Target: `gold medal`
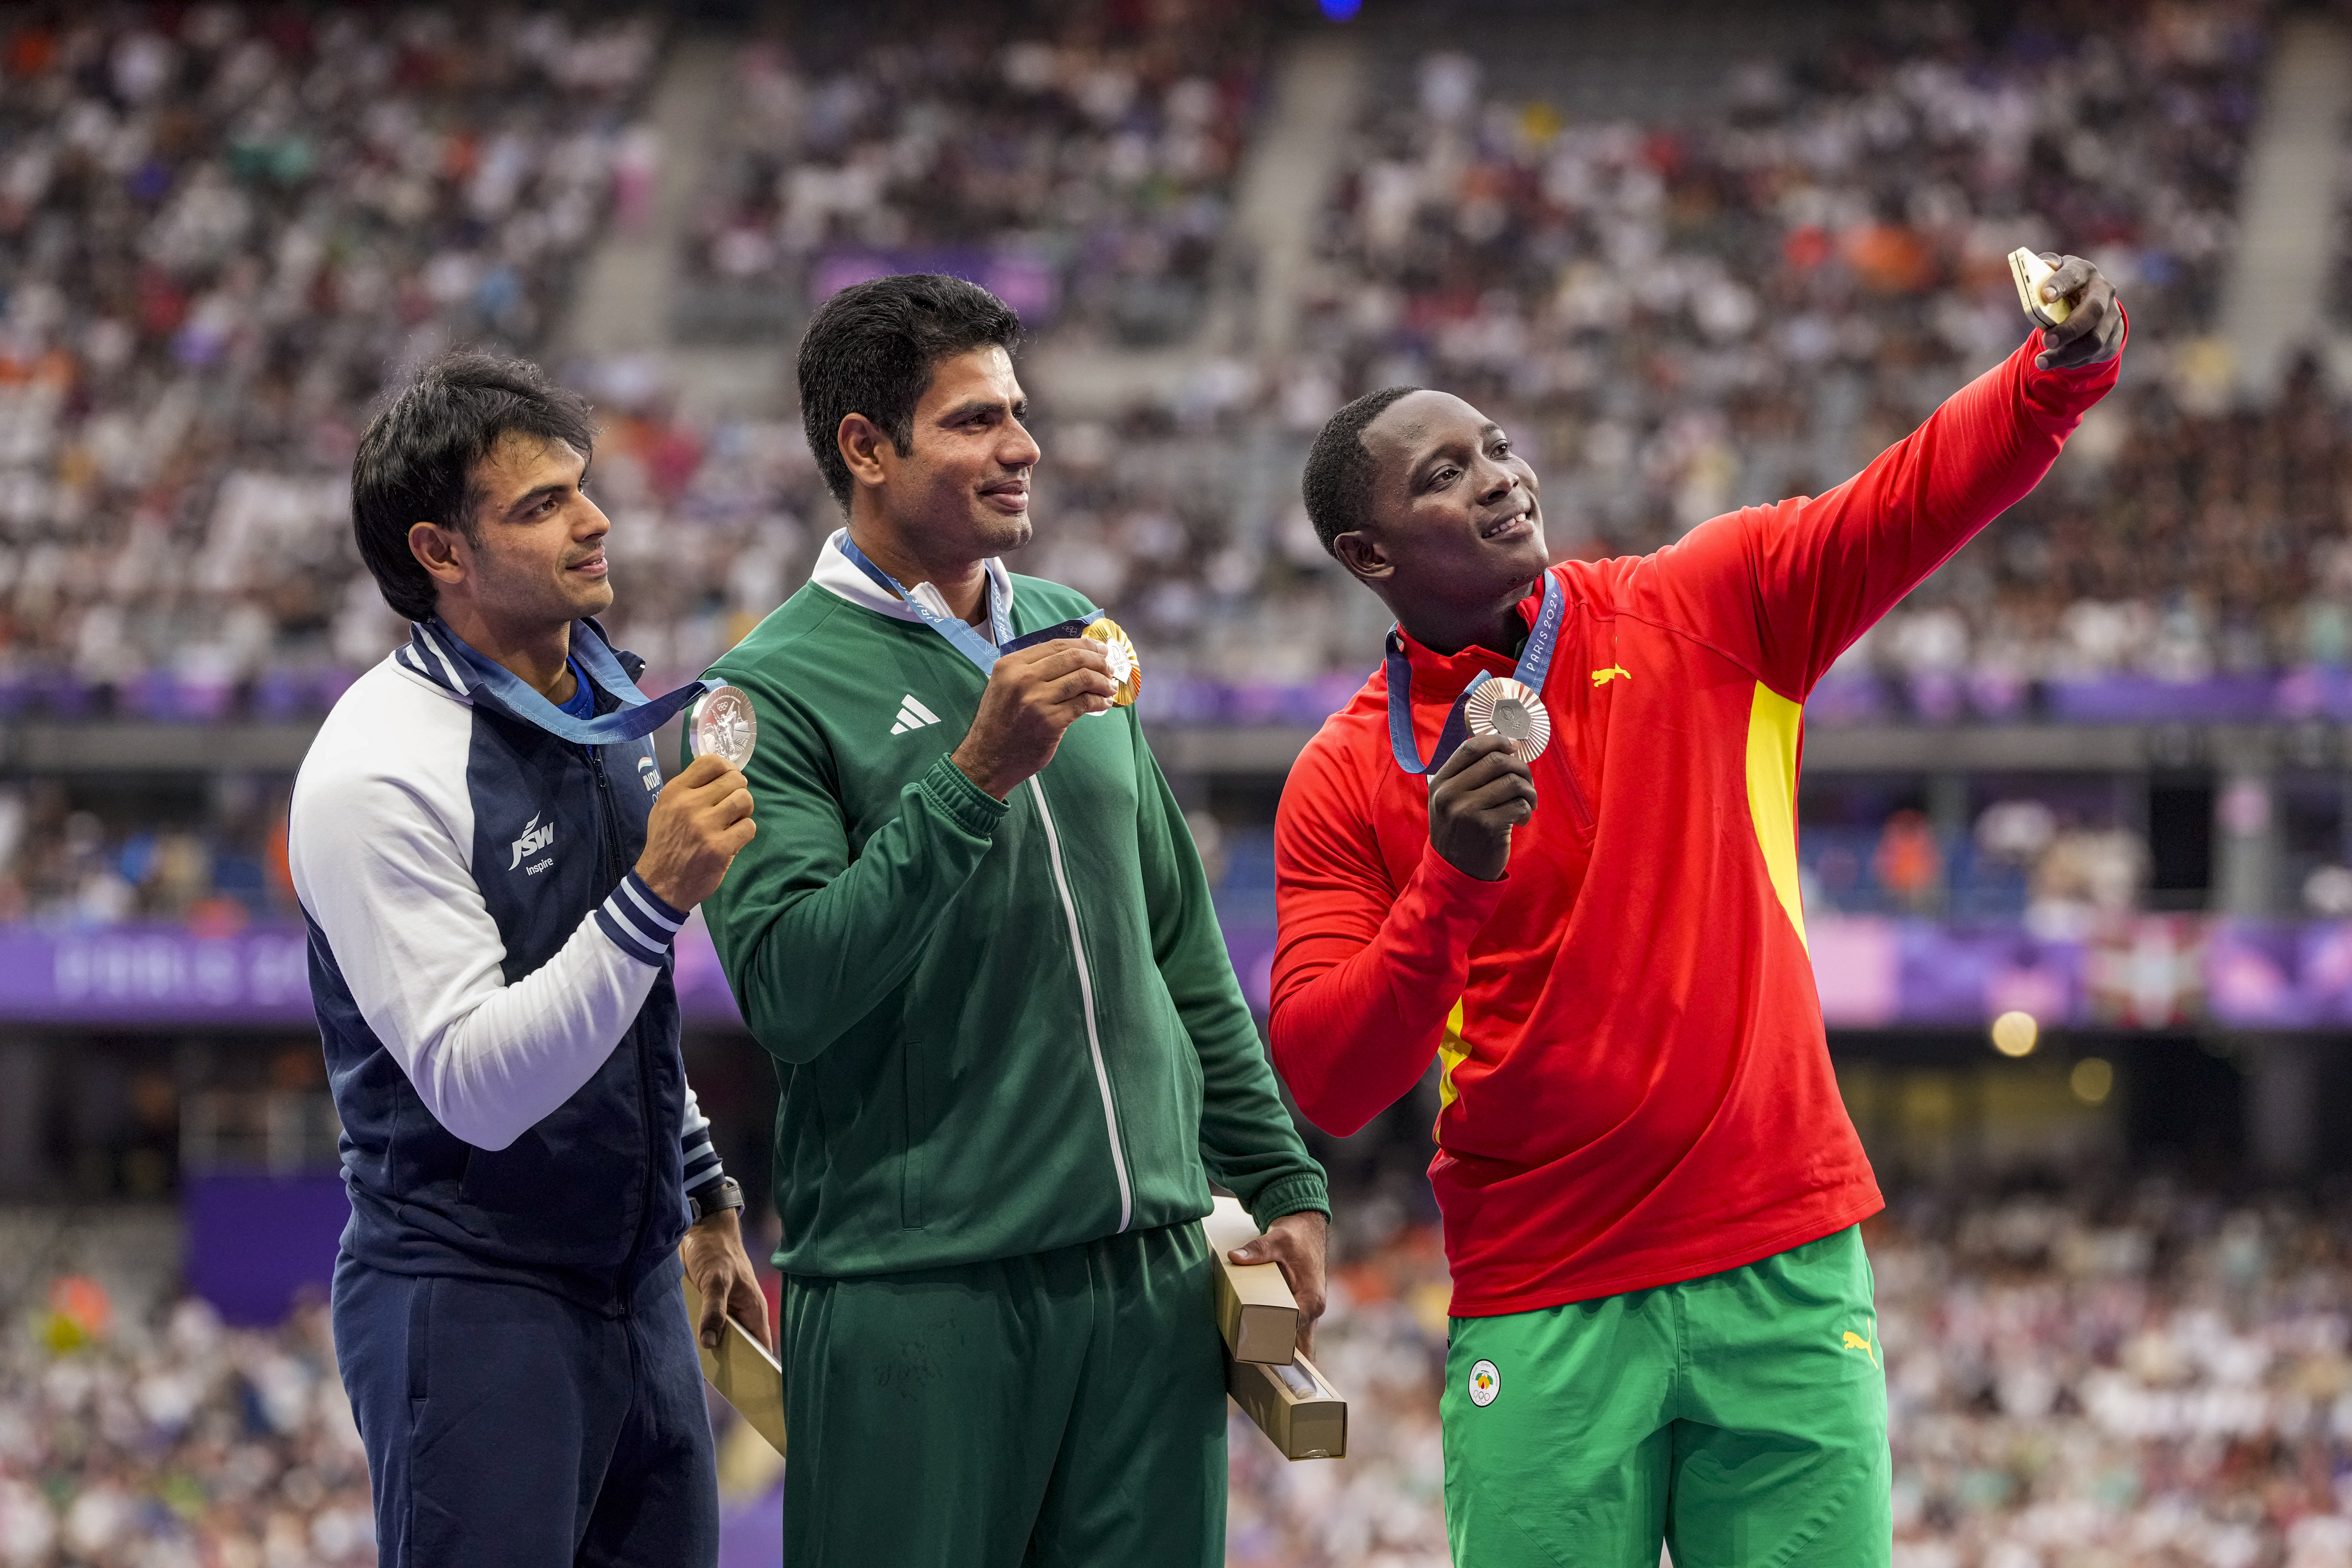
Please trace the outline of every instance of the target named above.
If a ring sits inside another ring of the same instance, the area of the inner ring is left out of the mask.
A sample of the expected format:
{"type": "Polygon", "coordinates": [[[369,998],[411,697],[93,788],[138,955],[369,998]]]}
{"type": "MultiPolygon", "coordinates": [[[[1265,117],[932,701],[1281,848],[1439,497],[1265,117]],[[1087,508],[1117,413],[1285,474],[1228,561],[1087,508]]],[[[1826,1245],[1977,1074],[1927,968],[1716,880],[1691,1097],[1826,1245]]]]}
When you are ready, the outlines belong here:
{"type": "Polygon", "coordinates": [[[1112,707],[1129,706],[1136,702],[1140,688],[1139,658],[1130,639],[1117,623],[1105,616],[1097,619],[1084,628],[1080,636],[1102,643],[1110,667],[1109,673],[1118,688],[1112,700],[1112,707]]]}
{"type": "Polygon", "coordinates": [[[685,721],[689,748],[694,755],[715,754],[740,772],[753,755],[757,728],[756,717],[747,694],[731,685],[720,684],[706,692],[690,705],[685,721]]]}
{"type": "Polygon", "coordinates": [[[1469,731],[1475,735],[1498,734],[1509,741],[1519,759],[1531,763],[1547,746],[1551,733],[1548,713],[1535,691],[1522,682],[1507,678],[1489,678],[1465,700],[1464,711],[1469,731]]]}

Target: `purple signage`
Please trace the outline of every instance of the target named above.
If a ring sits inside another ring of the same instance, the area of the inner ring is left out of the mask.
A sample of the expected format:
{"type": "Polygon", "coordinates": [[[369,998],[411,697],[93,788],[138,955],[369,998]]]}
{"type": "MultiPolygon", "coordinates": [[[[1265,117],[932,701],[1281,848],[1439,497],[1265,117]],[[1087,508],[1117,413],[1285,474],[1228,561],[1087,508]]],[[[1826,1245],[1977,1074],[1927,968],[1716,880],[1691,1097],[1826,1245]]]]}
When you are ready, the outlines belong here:
{"type": "MultiPolygon", "coordinates": [[[[2048,1023],[2167,1028],[2203,1018],[2238,1027],[2336,1028],[2352,1026],[2352,921],[2265,921],[2185,916],[2131,916],[2063,941],[2033,935],[2019,923],[1955,925],[1919,919],[1820,915],[1807,923],[1822,1014],[1832,1026],[1972,1026],[2015,1009],[2048,1023]]],[[[219,937],[159,925],[86,931],[0,928],[0,1022],[96,1025],[312,1026],[305,934],[299,927],[267,926],[219,937]]],[[[697,1026],[740,1026],[740,1018],[707,931],[697,916],[677,942],[676,980],[685,1017],[697,1026]]],[[[1268,1006],[1275,931],[1263,922],[1228,921],[1224,935],[1246,1001],[1262,1016],[1268,1006]]]]}
{"type": "Polygon", "coordinates": [[[188,1285],[234,1325],[266,1325],[278,1323],[305,1292],[322,1301],[328,1294],[341,1233],[350,1216],[350,1204],[340,1173],[282,1176],[245,1173],[192,1173],[183,1186],[188,1285]]]}
{"type": "MultiPolygon", "coordinates": [[[[299,926],[258,926],[227,936],[201,935],[178,926],[128,925],[90,930],[0,928],[0,1022],[104,1025],[198,1025],[306,1026],[312,1023],[306,932],[299,926]]],[[[686,1016],[698,1023],[735,1024],[740,1017],[709,937],[698,916],[682,935],[677,947],[677,981],[686,1016]]]]}
{"type": "Polygon", "coordinates": [[[1058,268],[1047,258],[1026,251],[904,248],[828,251],[816,258],[808,276],[812,308],[845,288],[877,278],[908,273],[940,273],[966,279],[992,291],[1033,325],[1047,321],[1057,311],[1062,283],[1058,268]]]}
{"type": "Polygon", "coordinates": [[[300,928],[257,928],[228,936],[201,936],[179,927],[124,926],[81,931],[0,927],[0,1019],[16,1022],[261,1024],[306,1021],[311,1016],[305,936],[300,928]]]}
{"type": "MultiPolygon", "coordinates": [[[[2280,673],[2211,676],[2179,681],[2137,673],[2057,678],[2031,683],[1994,671],[1891,674],[1832,668],[1814,689],[1804,707],[1813,726],[2090,723],[2352,721],[2352,669],[2313,667],[2280,673]]],[[[215,722],[235,714],[267,723],[293,723],[325,711],[359,672],[339,668],[284,667],[261,671],[241,699],[234,686],[160,669],[110,683],[88,681],[68,670],[32,669],[0,674],[0,717],[37,712],[56,721],[94,719],[110,689],[116,715],[171,725],[215,722]]],[[[1163,674],[1143,689],[1156,721],[1197,726],[1318,725],[1361,687],[1373,668],[1368,663],[1301,681],[1238,682],[1163,674]]],[[[1062,269],[1053,259],[1024,252],[860,250],[828,252],[813,266],[808,283],[814,302],[860,280],[908,270],[940,270],[981,282],[1034,321],[1050,317],[1061,303],[1062,269]]]]}
{"type": "Polygon", "coordinates": [[[2209,1011],[2218,1021],[2244,1027],[2342,1027],[2352,1025],[2352,921],[2310,922],[2234,921],[2218,923],[2210,941],[2206,963],[2209,1011]]]}

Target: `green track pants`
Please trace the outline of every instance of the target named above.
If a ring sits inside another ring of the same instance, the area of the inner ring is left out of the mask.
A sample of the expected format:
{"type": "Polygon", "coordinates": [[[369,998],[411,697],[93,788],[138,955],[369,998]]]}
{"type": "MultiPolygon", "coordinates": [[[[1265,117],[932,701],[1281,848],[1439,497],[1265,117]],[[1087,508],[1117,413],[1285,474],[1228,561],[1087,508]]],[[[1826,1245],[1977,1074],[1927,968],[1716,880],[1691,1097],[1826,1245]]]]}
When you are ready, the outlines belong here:
{"type": "Polygon", "coordinates": [[[1886,1568],[1893,1550],[1886,1398],[1869,1268],[1857,1230],[1851,1228],[1744,1268],[1655,1289],[1507,1316],[1452,1320],[1442,1405],[1448,1531],[1456,1568],[1658,1568],[1663,1540],[1679,1568],[1886,1568]]]}
{"type": "Polygon", "coordinates": [[[785,1568],[1074,1568],[1113,1563],[1145,1568],[1213,1568],[1223,1561],[1226,1477],[1225,1397],[1219,1336],[1211,1311],[1211,1256],[1198,1224],[1186,1224],[1021,1258],[887,1276],[785,1279],[781,1328],[790,1450],[782,1506],[785,1568]]]}

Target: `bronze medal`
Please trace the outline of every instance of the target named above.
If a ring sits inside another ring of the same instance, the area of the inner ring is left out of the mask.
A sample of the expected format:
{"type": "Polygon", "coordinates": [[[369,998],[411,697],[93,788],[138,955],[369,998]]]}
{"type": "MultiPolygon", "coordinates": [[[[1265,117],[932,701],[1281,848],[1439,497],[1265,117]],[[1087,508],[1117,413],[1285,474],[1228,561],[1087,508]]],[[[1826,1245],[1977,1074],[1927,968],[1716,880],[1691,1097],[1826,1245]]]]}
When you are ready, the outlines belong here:
{"type": "Polygon", "coordinates": [[[1547,711],[1534,689],[1511,678],[1489,678],[1465,700],[1464,711],[1469,732],[1475,735],[1498,734],[1509,741],[1519,759],[1531,763],[1548,746],[1551,728],[1547,711]]]}

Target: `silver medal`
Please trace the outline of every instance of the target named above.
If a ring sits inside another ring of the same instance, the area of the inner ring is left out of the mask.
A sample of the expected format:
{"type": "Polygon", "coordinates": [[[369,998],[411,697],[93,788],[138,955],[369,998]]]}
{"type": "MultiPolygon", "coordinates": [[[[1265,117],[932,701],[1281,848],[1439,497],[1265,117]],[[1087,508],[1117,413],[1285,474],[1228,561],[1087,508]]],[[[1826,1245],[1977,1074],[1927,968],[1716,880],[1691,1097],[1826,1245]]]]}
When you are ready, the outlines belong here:
{"type": "Polygon", "coordinates": [[[751,700],[741,689],[721,683],[706,692],[688,708],[686,725],[689,748],[694,755],[715,754],[740,772],[752,757],[758,726],[751,700]]]}
{"type": "Polygon", "coordinates": [[[1473,735],[1499,734],[1511,742],[1517,757],[1530,763],[1547,747],[1551,733],[1549,715],[1536,692],[1525,684],[1508,678],[1490,678],[1469,697],[1463,709],[1469,731],[1473,735]]]}

